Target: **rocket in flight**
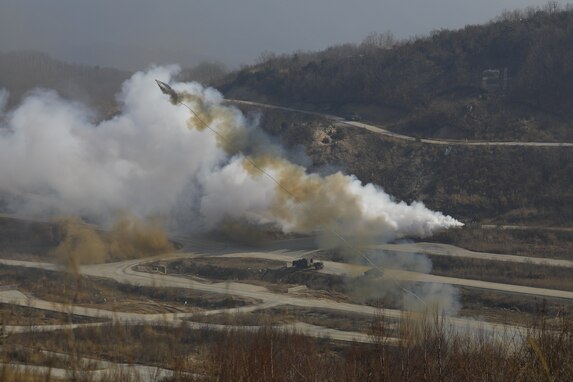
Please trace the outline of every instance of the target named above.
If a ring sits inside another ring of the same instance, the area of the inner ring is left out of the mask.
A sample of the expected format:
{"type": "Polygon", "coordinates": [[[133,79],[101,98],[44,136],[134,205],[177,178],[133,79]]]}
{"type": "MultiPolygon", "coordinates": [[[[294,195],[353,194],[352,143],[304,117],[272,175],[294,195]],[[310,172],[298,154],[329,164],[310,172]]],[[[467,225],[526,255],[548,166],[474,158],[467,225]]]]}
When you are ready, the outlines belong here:
{"type": "Polygon", "coordinates": [[[170,97],[172,103],[178,103],[178,99],[179,97],[177,93],[167,84],[161,81],[157,80],[155,80],[157,83],[159,87],[162,92],[170,97]]]}

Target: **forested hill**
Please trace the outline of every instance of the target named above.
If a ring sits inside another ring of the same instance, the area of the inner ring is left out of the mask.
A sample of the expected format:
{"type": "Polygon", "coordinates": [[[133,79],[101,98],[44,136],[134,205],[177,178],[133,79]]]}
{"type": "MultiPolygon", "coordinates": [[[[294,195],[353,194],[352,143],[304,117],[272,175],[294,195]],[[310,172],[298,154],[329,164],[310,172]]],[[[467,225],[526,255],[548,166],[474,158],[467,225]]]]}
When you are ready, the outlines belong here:
{"type": "Polygon", "coordinates": [[[471,25],[459,30],[442,30],[433,32],[430,36],[398,42],[388,33],[368,36],[362,44],[349,44],[332,47],[323,51],[279,56],[268,54],[258,64],[245,68],[226,77],[218,86],[228,97],[241,98],[327,111],[344,115],[355,113],[364,119],[385,124],[393,130],[424,137],[484,139],[557,140],[573,140],[572,117],[573,113],[573,11],[549,2],[545,7],[505,13],[494,21],[481,25],[471,25]],[[507,81],[498,80],[499,89],[484,89],[483,78],[489,69],[498,70],[501,78],[507,68],[507,81]]]}
{"type": "Polygon", "coordinates": [[[38,87],[56,90],[61,96],[88,104],[100,111],[103,115],[112,113],[115,107],[115,95],[121,87],[121,83],[130,76],[129,72],[122,71],[115,69],[96,66],[76,65],[57,60],[45,53],[31,52],[0,52],[0,88],[7,88],[10,92],[10,104],[14,105],[29,91],[38,87]]]}

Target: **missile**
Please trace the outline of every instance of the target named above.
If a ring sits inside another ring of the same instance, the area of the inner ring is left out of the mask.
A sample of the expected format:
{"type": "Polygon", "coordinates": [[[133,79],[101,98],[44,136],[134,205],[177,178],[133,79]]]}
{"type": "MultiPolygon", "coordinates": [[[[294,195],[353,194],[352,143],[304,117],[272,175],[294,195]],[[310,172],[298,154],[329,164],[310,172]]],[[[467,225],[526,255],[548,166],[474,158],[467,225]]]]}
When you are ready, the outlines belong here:
{"type": "Polygon", "coordinates": [[[167,84],[163,82],[156,79],[157,80],[155,80],[159,87],[162,93],[168,95],[173,103],[177,103],[178,99],[178,94],[167,84]]]}

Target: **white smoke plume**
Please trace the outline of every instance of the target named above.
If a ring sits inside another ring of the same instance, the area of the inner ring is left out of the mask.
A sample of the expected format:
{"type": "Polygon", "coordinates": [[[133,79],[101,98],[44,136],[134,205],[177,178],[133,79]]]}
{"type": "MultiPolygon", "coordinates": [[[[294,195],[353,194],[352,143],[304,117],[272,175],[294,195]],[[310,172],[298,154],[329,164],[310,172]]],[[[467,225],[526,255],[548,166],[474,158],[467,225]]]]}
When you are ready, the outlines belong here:
{"type": "Polygon", "coordinates": [[[409,292],[402,295],[402,304],[404,309],[410,311],[423,311],[449,315],[454,315],[461,309],[460,294],[459,289],[454,286],[448,284],[434,283],[419,283],[410,287],[409,292]]]}
{"type": "Polygon", "coordinates": [[[305,169],[284,159],[283,149],[273,144],[260,129],[237,109],[224,104],[220,92],[194,83],[174,83],[173,87],[199,115],[201,120],[191,116],[186,108],[174,104],[156,87],[155,78],[168,83],[176,71],[176,67],[158,67],[136,74],[124,84],[118,98],[122,112],[111,119],[96,123],[86,106],[64,100],[52,91],[39,90],[29,96],[15,109],[6,112],[0,130],[0,192],[14,196],[17,212],[40,215],[57,214],[78,215],[104,218],[120,211],[127,211],[138,216],[183,216],[196,227],[212,228],[227,218],[243,219],[252,223],[273,223],[286,232],[310,232],[321,228],[352,236],[391,239],[404,236],[427,236],[438,230],[460,225],[454,218],[427,209],[422,203],[397,203],[379,187],[371,184],[363,185],[357,178],[338,173],[325,177],[306,173],[305,169]],[[281,188],[254,166],[263,169],[282,184],[281,188]],[[224,138],[205,130],[204,121],[224,138]]]}

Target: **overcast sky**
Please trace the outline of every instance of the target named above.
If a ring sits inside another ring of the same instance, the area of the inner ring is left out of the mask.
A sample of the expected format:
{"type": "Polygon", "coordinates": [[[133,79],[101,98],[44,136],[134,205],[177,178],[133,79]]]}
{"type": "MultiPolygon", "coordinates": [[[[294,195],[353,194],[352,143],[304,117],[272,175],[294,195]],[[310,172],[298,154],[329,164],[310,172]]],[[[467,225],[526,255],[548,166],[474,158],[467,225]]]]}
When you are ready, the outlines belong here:
{"type": "MultiPolygon", "coordinates": [[[[0,51],[23,50],[41,50],[68,61],[133,69],[143,68],[152,63],[179,63],[183,65],[192,65],[204,60],[216,60],[233,67],[254,62],[263,50],[281,53],[302,50],[319,50],[338,43],[359,42],[369,33],[389,30],[398,37],[408,37],[441,28],[451,29],[488,21],[505,10],[545,4],[547,0],[345,0],[83,0],[0,0],[0,51]]],[[[563,5],[568,1],[557,1],[563,5]]]]}

